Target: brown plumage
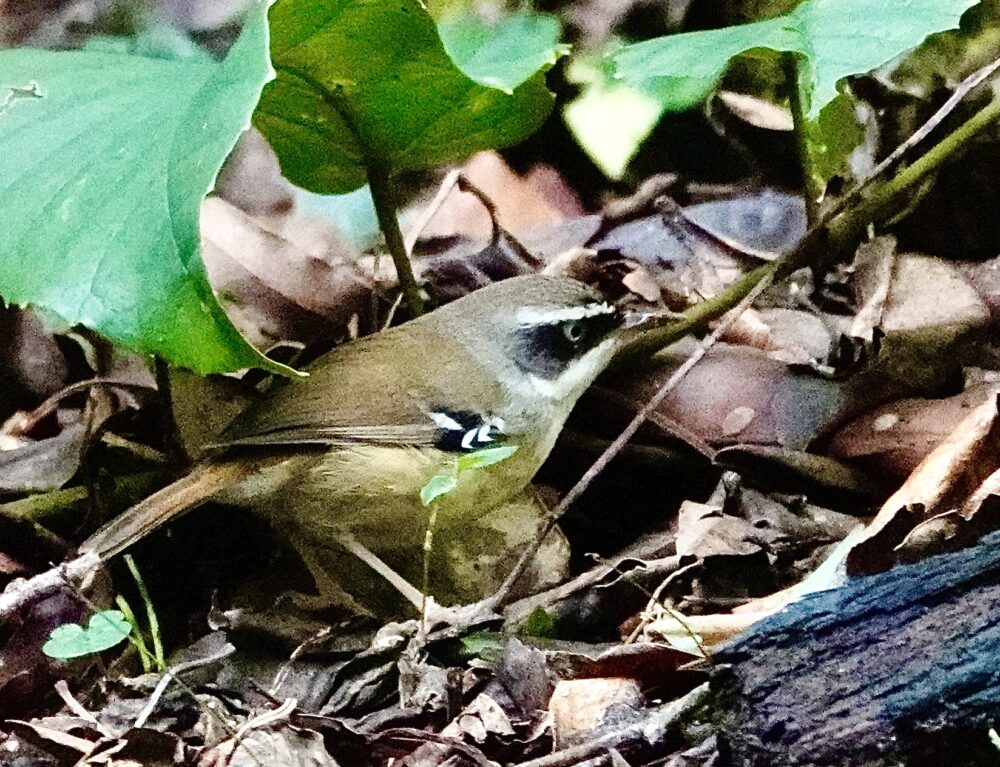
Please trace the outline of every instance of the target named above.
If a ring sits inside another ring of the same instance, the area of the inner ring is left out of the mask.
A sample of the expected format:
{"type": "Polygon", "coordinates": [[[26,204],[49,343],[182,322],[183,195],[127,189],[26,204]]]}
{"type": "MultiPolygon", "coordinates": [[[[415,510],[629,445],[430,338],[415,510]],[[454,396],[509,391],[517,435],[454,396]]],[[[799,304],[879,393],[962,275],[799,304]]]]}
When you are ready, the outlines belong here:
{"type": "MultiPolygon", "coordinates": [[[[163,489],[103,527],[83,543],[80,549],[111,557],[171,519],[211,498],[247,506],[265,515],[298,546],[332,547],[344,529],[377,551],[391,539],[411,545],[421,542],[427,514],[419,498],[420,488],[435,474],[450,471],[455,459],[454,445],[443,448],[441,419],[449,414],[499,420],[505,442],[519,447],[512,457],[493,466],[462,475],[457,488],[439,500],[439,526],[445,528],[521,494],[548,454],[575,401],[612,357],[618,316],[587,285],[565,278],[531,276],[496,283],[402,326],[336,348],[307,367],[308,378],[281,384],[239,416],[188,475],[163,489]],[[575,322],[595,331],[580,341],[559,335],[559,329],[575,322]],[[561,356],[545,357],[550,336],[559,346],[561,356]],[[554,367],[560,374],[546,377],[554,367]]],[[[476,434],[484,439],[501,438],[499,431],[476,434]]]]}

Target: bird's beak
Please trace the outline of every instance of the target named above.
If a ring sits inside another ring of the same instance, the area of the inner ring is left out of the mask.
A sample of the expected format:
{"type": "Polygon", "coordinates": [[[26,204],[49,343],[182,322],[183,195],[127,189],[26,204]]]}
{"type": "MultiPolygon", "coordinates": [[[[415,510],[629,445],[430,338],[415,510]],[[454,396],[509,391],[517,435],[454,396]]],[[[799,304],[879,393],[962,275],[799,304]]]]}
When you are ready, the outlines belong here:
{"type": "Polygon", "coordinates": [[[646,332],[651,329],[668,325],[677,321],[677,315],[669,312],[643,312],[626,309],[623,313],[623,320],[619,331],[629,336],[646,332]]]}
{"type": "Polygon", "coordinates": [[[678,315],[670,312],[656,312],[624,310],[622,322],[617,333],[617,349],[616,358],[639,355],[662,346],[657,339],[662,333],[655,332],[662,328],[666,328],[678,321],[678,315]]]}

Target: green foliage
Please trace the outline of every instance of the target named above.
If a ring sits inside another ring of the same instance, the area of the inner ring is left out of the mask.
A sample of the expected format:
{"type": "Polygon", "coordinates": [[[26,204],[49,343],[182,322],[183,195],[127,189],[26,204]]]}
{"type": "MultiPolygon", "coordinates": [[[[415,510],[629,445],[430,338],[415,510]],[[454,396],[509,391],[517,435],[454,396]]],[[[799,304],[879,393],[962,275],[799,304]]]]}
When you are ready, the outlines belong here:
{"type": "Polygon", "coordinates": [[[459,644],[461,656],[467,659],[481,659],[489,663],[498,663],[502,658],[507,639],[504,634],[494,631],[483,630],[469,633],[459,637],[459,644]]]}
{"type": "Polygon", "coordinates": [[[999,752],[1000,750],[1000,736],[994,728],[989,728],[988,732],[988,736],[991,743],[999,752]]]}
{"type": "MultiPolygon", "coordinates": [[[[84,51],[58,52],[25,49],[0,51],[0,201],[5,213],[5,233],[0,249],[0,295],[7,303],[36,306],[68,324],[82,324],[127,347],[203,373],[259,366],[289,373],[247,345],[215,301],[199,256],[199,207],[272,75],[268,54],[267,3],[260,0],[224,61],[217,62],[182,36],[163,29],[148,29],[131,38],[98,38],[84,51]]],[[[448,57],[432,21],[417,0],[399,0],[386,4],[347,0],[280,0],[271,12],[277,81],[269,87],[256,118],[276,148],[290,177],[315,191],[343,191],[359,186],[372,166],[384,173],[428,166],[480,148],[514,143],[542,123],[553,103],[542,73],[563,51],[557,44],[558,27],[550,17],[517,15],[495,28],[456,22],[450,26],[455,57],[489,88],[469,79],[448,57]]]]}
{"type": "Polygon", "coordinates": [[[810,160],[810,167],[806,170],[812,174],[814,187],[822,189],[828,180],[839,174],[843,173],[847,159],[851,154],[864,140],[864,131],[855,114],[855,104],[846,94],[840,94],[821,111],[818,120],[814,122],[806,121],[800,128],[805,131],[805,144],[810,160]]]}
{"type": "Polygon", "coordinates": [[[276,367],[245,342],[220,309],[207,282],[199,255],[199,205],[247,121],[269,73],[264,5],[253,10],[239,39],[221,63],[197,56],[177,61],[96,51],[58,52],[25,49],[0,51],[0,206],[4,211],[4,235],[0,244],[0,296],[9,303],[37,306],[72,324],[80,323],[133,350],[158,355],[199,372],[228,371],[249,366],[276,367]]]}
{"type": "Polygon", "coordinates": [[[547,14],[520,12],[506,16],[496,23],[490,24],[469,13],[450,16],[438,22],[438,31],[448,55],[466,76],[484,85],[511,93],[521,84],[555,64],[559,57],[568,53],[570,46],[560,43],[561,27],[557,18],[547,14]]]}
{"type": "Polygon", "coordinates": [[[429,506],[438,498],[452,491],[457,487],[459,478],[464,473],[482,469],[507,459],[517,451],[518,445],[507,445],[478,450],[458,457],[454,460],[451,473],[445,474],[438,474],[434,476],[421,488],[420,497],[424,506],[429,506]]]}
{"type": "Polygon", "coordinates": [[[470,471],[487,467],[510,458],[518,449],[518,445],[504,445],[496,447],[482,449],[457,457],[456,462],[457,475],[470,471]]]}
{"type": "Polygon", "coordinates": [[[521,636],[526,636],[550,639],[556,638],[558,634],[558,628],[555,618],[552,616],[539,605],[533,610],[519,627],[517,633],[521,636]]]}
{"type": "Polygon", "coordinates": [[[424,506],[429,506],[438,498],[454,490],[457,485],[458,480],[455,474],[450,475],[441,474],[433,476],[421,489],[420,494],[421,501],[424,506]]]}
{"type": "Polygon", "coordinates": [[[152,600],[139,570],[131,555],[125,554],[124,559],[135,582],[146,611],[148,629],[153,648],[151,652],[146,644],[145,637],[139,626],[138,622],[122,596],[117,597],[116,602],[125,614],[129,621],[135,629],[132,640],[139,652],[144,669],[148,673],[152,671],[162,672],[166,670],[166,662],[158,618],[152,600]]]}
{"type": "MultiPolygon", "coordinates": [[[[742,61],[760,72],[781,73],[783,69],[761,59],[760,52],[790,53],[798,58],[795,84],[802,110],[800,125],[811,186],[820,191],[829,178],[843,171],[847,157],[861,140],[861,132],[853,114],[853,106],[845,96],[837,97],[837,83],[847,76],[868,72],[917,45],[929,35],[958,25],[961,14],[979,0],[914,0],[900,5],[876,0],[806,0],[785,15],[740,26],[661,37],[621,48],[612,56],[618,82],[656,101],[663,111],[682,111],[698,105],[713,91],[733,58],[744,54],[742,61]]],[[[631,153],[619,148],[618,156],[630,157],[649,131],[637,131],[631,153]]]]}
{"type": "Polygon", "coordinates": [[[132,631],[132,626],[121,612],[114,610],[105,610],[92,615],[86,627],[76,624],[65,624],[54,628],[42,649],[43,653],[49,657],[64,660],[73,659],[102,652],[124,641],[132,631]]]}
{"type": "Polygon", "coordinates": [[[704,99],[715,86],[732,57],[759,48],[798,54],[803,60],[798,84],[809,120],[817,120],[820,110],[837,95],[836,83],[846,76],[870,71],[920,43],[927,35],[957,26],[962,13],[979,0],[912,0],[904,4],[887,3],[882,0],[806,0],[787,15],[741,26],[662,37],[622,48],[615,56],[617,76],[649,93],[658,95],[667,109],[679,111],[692,107],[704,99]]]}
{"type": "Polygon", "coordinates": [[[580,95],[564,107],[563,116],[575,139],[608,178],[618,181],[622,178],[629,163],[643,141],[659,122],[664,110],[659,101],[635,88],[614,80],[606,68],[579,56],[568,64],[567,77],[582,88],[580,95]]]}
{"type": "MultiPolygon", "coordinates": [[[[296,184],[321,193],[346,193],[364,184],[371,169],[390,176],[401,171],[426,168],[484,148],[508,145],[525,138],[543,122],[554,102],[539,71],[510,92],[484,86],[466,76],[448,56],[432,20],[418,0],[372,3],[361,0],[277,0],[270,12],[272,35],[271,54],[277,78],[265,88],[253,120],[278,154],[284,174],[296,184]]],[[[469,64],[482,77],[484,63],[496,58],[491,54],[469,64]]],[[[496,74],[497,82],[512,82],[520,76],[496,74]]]]}

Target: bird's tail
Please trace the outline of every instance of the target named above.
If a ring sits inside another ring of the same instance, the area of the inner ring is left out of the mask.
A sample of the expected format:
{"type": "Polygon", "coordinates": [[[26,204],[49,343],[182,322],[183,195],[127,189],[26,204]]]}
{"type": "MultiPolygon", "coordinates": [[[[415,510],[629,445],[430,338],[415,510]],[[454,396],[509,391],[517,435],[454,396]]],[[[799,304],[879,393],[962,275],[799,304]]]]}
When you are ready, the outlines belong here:
{"type": "Polygon", "coordinates": [[[107,523],[85,540],[79,547],[80,553],[94,552],[104,561],[121,552],[171,520],[175,519],[204,502],[224,488],[246,477],[253,470],[239,462],[207,463],[196,466],[190,473],[155,493],[107,523]]]}

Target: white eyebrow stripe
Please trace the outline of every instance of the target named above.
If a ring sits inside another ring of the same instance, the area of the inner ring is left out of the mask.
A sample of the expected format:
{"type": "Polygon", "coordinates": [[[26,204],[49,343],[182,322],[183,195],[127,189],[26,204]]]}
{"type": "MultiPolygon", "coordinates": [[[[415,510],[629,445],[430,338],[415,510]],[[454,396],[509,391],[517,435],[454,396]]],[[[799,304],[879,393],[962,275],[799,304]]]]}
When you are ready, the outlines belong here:
{"type": "Polygon", "coordinates": [[[434,423],[440,428],[450,431],[461,431],[464,427],[454,419],[445,413],[439,412],[432,412],[428,415],[434,423]]]}
{"type": "Polygon", "coordinates": [[[543,325],[582,319],[594,316],[612,314],[617,310],[612,306],[604,302],[572,307],[549,308],[534,306],[527,306],[519,308],[515,315],[516,321],[522,325],[543,325]]]}

